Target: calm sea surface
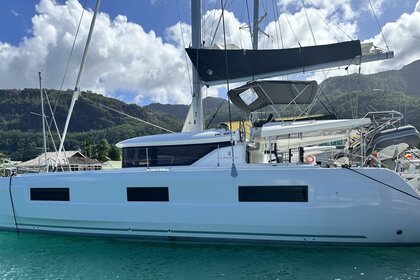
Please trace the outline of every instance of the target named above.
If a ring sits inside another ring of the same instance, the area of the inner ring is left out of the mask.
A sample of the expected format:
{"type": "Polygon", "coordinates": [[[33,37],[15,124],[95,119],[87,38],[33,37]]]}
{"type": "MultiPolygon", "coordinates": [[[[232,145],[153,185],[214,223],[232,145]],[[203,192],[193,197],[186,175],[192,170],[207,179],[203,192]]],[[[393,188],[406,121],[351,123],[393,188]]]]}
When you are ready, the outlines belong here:
{"type": "Polygon", "coordinates": [[[0,232],[0,279],[230,279],[420,279],[420,248],[338,248],[278,247],[247,245],[211,245],[137,242],[105,239],[93,239],[35,234],[21,234],[19,238],[16,233],[0,232]]]}

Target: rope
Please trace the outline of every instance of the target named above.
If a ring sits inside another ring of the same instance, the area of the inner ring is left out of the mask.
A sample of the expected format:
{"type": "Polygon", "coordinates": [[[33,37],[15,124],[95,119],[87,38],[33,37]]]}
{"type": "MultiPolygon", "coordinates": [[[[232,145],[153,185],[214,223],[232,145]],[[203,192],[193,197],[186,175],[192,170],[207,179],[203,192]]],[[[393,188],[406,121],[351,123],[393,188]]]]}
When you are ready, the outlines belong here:
{"type": "Polygon", "coordinates": [[[420,197],[412,195],[413,194],[408,193],[390,185],[386,183],[376,179],[351,168],[349,167],[351,166],[344,164],[346,165],[342,165],[342,168],[352,171],[358,174],[371,180],[381,184],[387,187],[397,191],[411,197],[415,199],[420,200],[420,197]]]}
{"type": "Polygon", "coordinates": [[[14,220],[15,227],[18,235],[19,235],[19,230],[16,217],[14,203],[11,189],[11,185],[12,181],[13,173],[11,173],[9,181],[9,194],[11,202],[12,209],[14,220]]]}
{"type": "Polygon", "coordinates": [[[374,9],[370,0],[368,0],[370,6],[373,14],[377,23],[379,29],[382,37],[386,46],[386,47],[389,52],[389,48],[384,35],[382,31],[382,27],[380,26],[379,21],[374,9]]]}

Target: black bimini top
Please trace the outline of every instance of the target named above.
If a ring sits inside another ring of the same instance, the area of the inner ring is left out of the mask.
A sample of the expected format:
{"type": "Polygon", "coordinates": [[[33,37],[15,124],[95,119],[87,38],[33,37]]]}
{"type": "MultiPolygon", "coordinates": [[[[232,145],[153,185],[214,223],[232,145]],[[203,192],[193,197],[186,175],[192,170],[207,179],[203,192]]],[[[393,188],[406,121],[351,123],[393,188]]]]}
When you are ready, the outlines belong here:
{"type": "Polygon", "coordinates": [[[268,105],[281,104],[287,104],[291,103],[296,104],[311,104],[316,95],[318,87],[316,81],[285,81],[277,80],[271,81],[265,80],[263,81],[252,81],[240,87],[230,90],[228,93],[230,100],[239,108],[246,112],[253,112],[268,105]]]}

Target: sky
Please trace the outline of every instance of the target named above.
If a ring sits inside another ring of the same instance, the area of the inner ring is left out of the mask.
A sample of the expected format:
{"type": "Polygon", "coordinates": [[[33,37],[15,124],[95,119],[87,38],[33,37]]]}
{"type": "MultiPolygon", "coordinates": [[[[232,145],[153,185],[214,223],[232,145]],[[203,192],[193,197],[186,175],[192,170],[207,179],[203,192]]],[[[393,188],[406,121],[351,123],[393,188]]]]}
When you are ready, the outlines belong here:
{"type": "MultiPolygon", "coordinates": [[[[81,84],[81,90],[89,90],[132,103],[143,105],[153,102],[176,104],[188,104],[191,99],[190,65],[183,48],[191,44],[190,5],[189,0],[102,0],[81,84]]],[[[314,45],[314,41],[310,31],[311,25],[317,45],[353,39],[373,42],[375,46],[384,49],[388,46],[396,54],[392,60],[362,64],[362,73],[374,73],[387,70],[398,69],[411,62],[420,59],[420,0],[260,0],[260,14],[268,14],[261,20],[259,48],[293,47],[314,45]],[[386,41],[384,41],[372,10],[372,5],[386,41]]],[[[70,89],[74,87],[96,0],[0,0],[0,88],[38,88],[38,72],[42,71],[44,88],[70,89]],[[83,12],[83,19],[66,75],[64,75],[80,18],[83,12]]],[[[225,21],[227,42],[243,48],[251,48],[251,40],[248,25],[248,10],[252,18],[252,0],[228,0],[226,4],[225,21]]],[[[223,35],[221,27],[215,32],[221,13],[221,1],[205,0],[202,5],[203,11],[203,42],[208,46],[211,42],[223,44],[223,35]]],[[[227,91],[222,87],[204,88],[204,95],[225,97],[227,91]]],[[[328,70],[328,76],[343,75],[359,71],[357,66],[344,70],[328,70]]],[[[321,72],[307,74],[302,78],[320,81],[326,76],[321,72]]]]}

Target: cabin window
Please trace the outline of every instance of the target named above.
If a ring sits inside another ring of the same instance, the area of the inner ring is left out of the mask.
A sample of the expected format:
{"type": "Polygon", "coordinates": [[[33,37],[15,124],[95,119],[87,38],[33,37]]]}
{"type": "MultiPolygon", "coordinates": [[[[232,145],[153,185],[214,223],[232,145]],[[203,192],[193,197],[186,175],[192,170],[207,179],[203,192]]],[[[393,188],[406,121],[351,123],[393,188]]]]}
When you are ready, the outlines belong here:
{"type": "Polygon", "coordinates": [[[169,201],[169,195],[168,188],[166,187],[128,187],[127,190],[127,201],[145,201],[154,202],[152,201],[159,202],[165,202],[169,201]]]}
{"type": "Polygon", "coordinates": [[[144,167],[151,166],[149,167],[162,166],[175,166],[190,165],[212,151],[218,148],[229,146],[231,142],[223,142],[221,143],[211,143],[190,145],[168,146],[142,147],[131,147],[123,149],[123,160],[122,167],[144,167]]]}
{"type": "Polygon", "coordinates": [[[141,148],[127,148],[123,149],[123,162],[122,167],[131,167],[148,166],[147,156],[146,149],[145,147],[141,148]]]}
{"type": "Polygon", "coordinates": [[[308,202],[308,186],[304,185],[296,185],[292,186],[287,185],[283,186],[238,186],[238,197],[240,202],[308,202]]]}
{"type": "Polygon", "coordinates": [[[70,201],[70,199],[69,188],[31,188],[30,191],[30,196],[31,200],[38,201],[70,201]]]}

